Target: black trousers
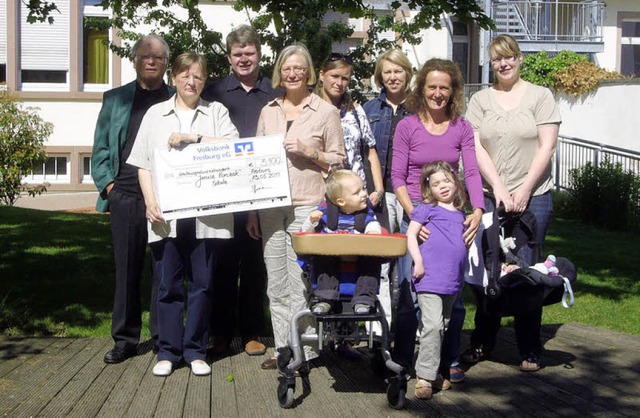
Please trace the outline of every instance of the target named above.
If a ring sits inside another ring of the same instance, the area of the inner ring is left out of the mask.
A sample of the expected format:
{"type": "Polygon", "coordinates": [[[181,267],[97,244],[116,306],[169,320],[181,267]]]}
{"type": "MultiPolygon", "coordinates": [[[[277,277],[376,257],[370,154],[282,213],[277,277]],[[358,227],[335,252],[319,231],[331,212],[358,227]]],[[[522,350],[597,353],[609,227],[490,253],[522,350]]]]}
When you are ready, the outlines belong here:
{"type": "Polygon", "coordinates": [[[234,238],[227,240],[219,240],[216,270],[214,277],[211,328],[212,335],[219,336],[232,337],[237,326],[244,340],[257,337],[262,333],[265,321],[264,304],[266,289],[266,271],[261,240],[256,240],[250,237],[245,229],[247,217],[246,213],[235,213],[234,218],[234,238]]]}
{"type": "MultiPolygon", "coordinates": [[[[139,343],[141,328],[141,279],[144,266],[148,233],[147,232],[146,208],[142,196],[124,193],[115,188],[109,193],[109,199],[115,268],[116,281],[112,317],[112,337],[117,348],[128,349],[135,347],[139,343]]],[[[150,317],[150,328],[155,347],[157,344],[157,315],[156,304],[158,284],[154,279],[151,292],[150,317]]]]}
{"type": "Polygon", "coordinates": [[[530,354],[541,355],[542,351],[542,344],[540,338],[544,290],[542,286],[521,285],[515,288],[506,290],[507,294],[496,300],[491,300],[484,293],[481,287],[471,286],[475,295],[477,308],[474,320],[475,327],[472,333],[470,342],[472,347],[482,347],[485,352],[491,352],[495,347],[497,334],[500,326],[502,316],[514,316],[514,327],[519,354],[524,357],[530,354]]]}

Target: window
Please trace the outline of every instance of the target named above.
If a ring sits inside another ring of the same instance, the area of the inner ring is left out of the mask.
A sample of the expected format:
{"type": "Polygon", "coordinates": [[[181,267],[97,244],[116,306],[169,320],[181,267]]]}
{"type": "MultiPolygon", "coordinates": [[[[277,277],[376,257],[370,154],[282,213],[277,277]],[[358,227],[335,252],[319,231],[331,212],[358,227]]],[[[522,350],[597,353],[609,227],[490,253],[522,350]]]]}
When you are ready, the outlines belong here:
{"type": "Polygon", "coordinates": [[[620,73],[626,75],[633,74],[640,77],[640,19],[633,21],[623,21],[621,25],[621,52],[620,73]]]}
{"type": "Polygon", "coordinates": [[[20,2],[19,57],[20,79],[22,90],[55,90],[59,91],[68,89],[69,57],[69,48],[70,38],[69,31],[70,15],[69,0],[59,0],[56,4],[60,13],[56,13],[54,24],[43,22],[30,24],[25,21],[29,12],[24,2],[20,2]]]}
{"type": "Polygon", "coordinates": [[[469,66],[469,42],[468,29],[467,25],[452,18],[452,60],[459,66],[464,79],[468,81],[470,75],[468,70],[469,66]]]}
{"type": "Polygon", "coordinates": [[[84,90],[104,90],[110,83],[111,54],[108,45],[110,30],[107,18],[111,15],[108,10],[104,10],[99,5],[100,2],[96,0],[83,0],[83,7],[82,71],[83,82],[85,85],[84,90]]]}
{"type": "Polygon", "coordinates": [[[34,167],[31,174],[25,180],[28,182],[38,182],[61,183],[70,183],[69,166],[69,158],[66,156],[49,156],[47,160],[44,164],[36,165],[34,167]]]}
{"type": "Polygon", "coordinates": [[[82,156],[82,181],[83,183],[87,182],[91,183],[93,181],[91,175],[91,156],[82,156]]]}
{"type": "Polygon", "coordinates": [[[6,82],[6,74],[7,52],[7,24],[6,5],[6,1],[0,1],[0,83],[6,82]]]}

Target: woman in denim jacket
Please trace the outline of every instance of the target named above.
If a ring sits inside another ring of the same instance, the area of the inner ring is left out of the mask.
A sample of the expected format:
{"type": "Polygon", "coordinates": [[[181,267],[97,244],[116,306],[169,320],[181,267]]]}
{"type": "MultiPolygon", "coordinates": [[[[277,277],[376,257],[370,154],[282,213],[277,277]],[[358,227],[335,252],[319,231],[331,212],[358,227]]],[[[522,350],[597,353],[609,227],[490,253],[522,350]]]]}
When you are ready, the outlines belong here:
{"type": "MultiPolygon", "coordinates": [[[[399,232],[403,214],[402,207],[395,197],[391,183],[391,164],[393,144],[393,136],[397,123],[408,114],[404,106],[404,102],[410,90],[410,82],[413,75],[413,70],[410,62],[404,53],[399,49],[389,49],[380,55],[377,60],[374,72],[374,77],[377,87],[381,89],[379,96],[364,104],[363,108],[366,114],[376,142],[376,148],[381,166],[384,194],[381,217],[387,217],[390,233],[399,232]]],[[[392,283],[389,279],[390,275],[391,263],[384,263],[381,267],[381,278],[379,296],[380,303],[385,310],[388,321],[391,325],[391,305],[392,283]]]]}

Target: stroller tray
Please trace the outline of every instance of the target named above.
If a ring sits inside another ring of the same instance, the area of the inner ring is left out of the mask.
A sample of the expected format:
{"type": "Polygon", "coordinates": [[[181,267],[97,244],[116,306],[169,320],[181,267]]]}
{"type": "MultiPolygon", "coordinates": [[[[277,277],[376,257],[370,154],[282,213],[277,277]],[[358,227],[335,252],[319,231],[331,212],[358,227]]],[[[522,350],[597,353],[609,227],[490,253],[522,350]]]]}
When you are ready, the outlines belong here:
{"type": "Polygon", "coordinates": [[[334,234],[312,233],[294,233],[292,236],[292,243],[294,251],[298,254],[340,256],[351,256],[360,255],[378,257],[399,257],[405,255],[406,251],[406,236],[402,234],[384,235],[386,234],[334,234]]]}

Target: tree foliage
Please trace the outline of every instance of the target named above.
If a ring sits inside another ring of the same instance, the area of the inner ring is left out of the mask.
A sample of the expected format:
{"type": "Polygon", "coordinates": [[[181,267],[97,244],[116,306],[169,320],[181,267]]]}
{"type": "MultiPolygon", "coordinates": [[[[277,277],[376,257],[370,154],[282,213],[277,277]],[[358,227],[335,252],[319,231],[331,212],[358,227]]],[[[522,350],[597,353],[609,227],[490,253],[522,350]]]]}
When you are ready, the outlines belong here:
{"type": "Polygon", "coordinates": [[[53,132],[53,125],[42,120],[35,108],[24,107],[22,103],[10,96],[8,92],[4,91],[0,93],[0,202],[11,207],[19,197],[21,192],[27,192],[31,197],[46,191],[46,185],[42,184],[38,185],[23,184],[22,178],[30,172],[35,165],[45,163],[47,158],[44,148],[44,143],[53,132]]]}
{"type": "MultiPolygon", "coordinates": [[[[355,65],[355,80],[367,80],[373,72],[374,60],[379,53],[397,44],[377,36],[383,31],[395,31],[398,42],[420,43],[420,30],[431,27],[440,28],[442,24],[442,16],[447,13],[465,23],[475,22],[482,28],[492,27],[492,22],[476,1],[460,0],[428,0],[394,1],[385,4],[387,11],[375,10],[363,0],[239,0],[234,2],[234,8],[253,16],[249,21],[260,32],[264,44],[272,51],[280,51],[284,46],[300,41],[309,48],[315,64],[320,65],[330,53],[332,44],[347,39],[355,30],[345,22],[336,22],[325,25],[322,18],[329,12],[336,12],[352,18],[367,18],[370,22],[365,42],[352,53],[355,65]],[[412,20],[396,18],[396,11],[417,11],[412,20]]],[[[184,51],[195,51],[206,56],[211,77],[219,77],[227,74],[229,70],[225,55],[224,41],[220,33],[210,29],[204,21],[198,8],[199,0],[102,0],[101,7],[112,10],[114,17],[106,22],[102,19],[95,19],[87,24],[107,25],[118,29],[119,36],[127,42],[121,47],[111,44],[111,49],[121,56],[130,56],[130,45],[143,34],[131,29],[146,24],[156,28],[156,32],[166,39],[172,51],[171,60],[184,51]],[[181,10],[180,16],[171,10],[181,10]]],[[[44,0],[22,0],[28,1],[32,11],[40,21],[50,15],[51,9],[44,9],[55,4],[44,0]]],[[[274,61],[274,56],[265,56],[262,64],[266,72],[270,71],[274,61]]]]}

